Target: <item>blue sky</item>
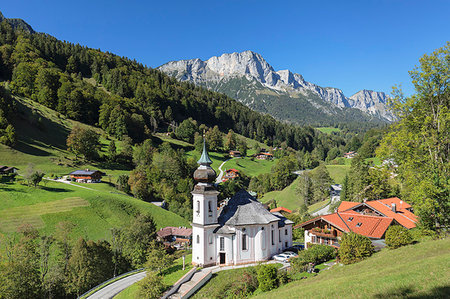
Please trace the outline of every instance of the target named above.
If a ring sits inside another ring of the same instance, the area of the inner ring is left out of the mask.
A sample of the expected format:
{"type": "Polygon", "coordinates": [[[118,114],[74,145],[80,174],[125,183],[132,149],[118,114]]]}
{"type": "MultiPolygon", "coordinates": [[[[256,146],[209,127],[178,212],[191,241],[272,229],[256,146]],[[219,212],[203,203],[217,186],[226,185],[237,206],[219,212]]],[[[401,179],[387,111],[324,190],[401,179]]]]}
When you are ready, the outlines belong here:
{"type": "Polygon", "coordinates": [[[320,85],[341,88],[348,97],[362,88],[390,93],[393,84],[401,84],[406,94],[412,94],[413,90],[408,73],[417,63],[421,56],[443,46],[450,38],[450,1],[375,0],[333,1],[249,1],[242,0],[202,1],[101,1],[95,0],[59,1],[1,1],[0,9],[6,18],[23,18],[37,31],[47,33],[61,39],[129,57],[154,68],[171,60],[199,58],[204,59],[224,53],[252,50],[261,54],[275,70],[286,69],[302,74],[306,80],[320,85]]]}

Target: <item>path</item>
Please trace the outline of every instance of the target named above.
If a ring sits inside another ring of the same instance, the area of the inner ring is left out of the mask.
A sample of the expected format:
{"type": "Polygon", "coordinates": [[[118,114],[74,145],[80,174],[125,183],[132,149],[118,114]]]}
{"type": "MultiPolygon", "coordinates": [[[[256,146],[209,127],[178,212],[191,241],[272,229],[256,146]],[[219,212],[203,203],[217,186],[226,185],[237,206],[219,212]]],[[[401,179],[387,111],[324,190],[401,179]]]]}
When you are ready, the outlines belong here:
{"type": "Polygon", "coordinates": [[[331,196],[331,199],[330,203],[319,210],[311,214],[312,216],[316,216],[328,214],[330,213],[329,210],[330,205],[331,205],[336,202],[340,200],[340,196],[331,196]]]}
{"type": "Polygon", "coordinates": [[[139,273],[131,275],[116,281],[104,287],[98,291],[87,297],[85,298],[88,299],[108,299],[112,298],[120,292],[127,288],[128,287],[141,280],[146,277],[146,272],[139,272],[139,273]]]}
{"type": "Polygon", "coordinates": [[[86,189],[88,190],[97,191],[94,189],[90,188],[74,184],[70,181],[65,180],[61,179],[56,180],[48,178],[45,178],[46,180],[58,182],[68,184],[72,186],[73,186],[86,189]]]}
{"type": "Polygon", "coordinates": [[[216,182],[214,183],[218,184],[222,182],[222,179],[224,171],[222,169],[223,165],[228,161],[232,159],[231,158],[226,160],[219,166],[218,170],[220,171],[220,172],[216,179],[216,182]]]}

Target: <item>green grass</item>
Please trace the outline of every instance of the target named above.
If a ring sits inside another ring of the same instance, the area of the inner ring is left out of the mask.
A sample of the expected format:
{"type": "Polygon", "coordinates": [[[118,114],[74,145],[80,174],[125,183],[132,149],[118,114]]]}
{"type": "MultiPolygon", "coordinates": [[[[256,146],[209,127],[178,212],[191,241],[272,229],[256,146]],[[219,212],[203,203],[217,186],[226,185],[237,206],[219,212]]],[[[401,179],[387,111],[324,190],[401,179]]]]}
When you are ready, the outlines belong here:
{"type": "Polygon", "coordinates": [[[50,181],[38,188],[30,187],[18,183],[8,184],[0,184],[0,232],[13,232],[25,221],[37,226],[42,233],[52,233],[59,222],[64,221],[70,221],[75,224],[74,237],[82,236],[94,240],[110,238],[109,231],[110,227],[120,227],[129,223],[137,212],[142,212],[151,214],[158,229],[167,226],[188,226],[189,222],[178,215],[151,204],[126,195],[113,193],[106,191],[109,187],[99,184],[82,184],[86,186],[96,186],[106,190],[88,190],[62,183],[50,181]]]}
{"type": "Polygon", "coordinates": [[[308,213],[311,213],[321,208],[329,203],[330,199],[326,199],[328,200],[321,201],[308,206],[308,213]]]}
{"type": "MultiPolygon", "coordinates": [[[[171,286],[190,270],[194,267],[191,265],[192,255],[190,254],[186,255],[185,264],[185,270],[182,269],[182,258],[177,259],[174,264],[174,265],[167,269],[163,274],[163,281],[165,285],[171,286]]],[[[114,297],[116,299],[133,299],[138,298],[138,294],[139,288],[138,284],[134,284],[124,290],[114,297]]]]}
{"type": "Polygon", "coordinates": [[[334,183],[338,184],[342,184],[345,178],[345,176],[350,170],[350,165],[326,165],[326,167],[334,183]]]}
{"type": "Polygon", "coordinates": [[[276,165],[277,161],[276,159],[272,160],[262,160],[252,159],[248,157],[242,158],[235,158],[227,162],[222,169],[224,170],[234,168],[239,170],[243,172],[248,176],[256,176],[260,174],[266,173],[270,173],[273,166],[276,165]]]}
{"type": "Polygon", "coordinates": [[[316,129],[322,132],[322,133],[331,134],[333,132],[338,132],[342,131],[338,128],[330,127],[317,127],[316,129]]]}
{"type": "Polygon", "coordinates": [[[272,191],[265,194],[261,201],[264,203],[274,198],[277,202],[277,206],[282,206],[291,210],[298,209],[301,204],[303,204],[303,200],[299,196],[296,191],[299,183],[300,178],[299,176],[296,180],[284,189],[280,191],[272,191]]]}
{"type": "Polygon", "coordinates": [[[427,241],[393,250],[385,249],[368,259],[356,264],[343,266],[335,266],[314,277],[299,281],[295,281],[270,292],[258,295],[257,298],[298,298],[301,293],[301,298],[447,298],[450,291],[450,249],[450,237],[442,240],[427,241]]]}

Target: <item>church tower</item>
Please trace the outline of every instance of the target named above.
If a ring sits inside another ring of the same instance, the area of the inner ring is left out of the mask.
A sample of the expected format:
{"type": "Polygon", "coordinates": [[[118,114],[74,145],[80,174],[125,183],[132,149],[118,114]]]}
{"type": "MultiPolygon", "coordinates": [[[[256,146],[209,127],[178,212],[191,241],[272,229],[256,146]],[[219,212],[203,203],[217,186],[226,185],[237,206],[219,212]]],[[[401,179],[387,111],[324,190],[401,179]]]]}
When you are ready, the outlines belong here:
{"type": "Polygon", "coordinates": [[[204,140],[201,158],[196,162],[200,165],[194,173],[194,178],[197,183],[192,193],[193,197],[193,218],[192,225],[193,229],[192,242],[192,263],[203,266],[216,265],[216,242],[214,234],[214,230],[219,226],[218,222],[217,199],[218,192],[213,185],[216,177],[216,173],[211,167],[212,162],[207,153],[205,141],[204,140]]]}

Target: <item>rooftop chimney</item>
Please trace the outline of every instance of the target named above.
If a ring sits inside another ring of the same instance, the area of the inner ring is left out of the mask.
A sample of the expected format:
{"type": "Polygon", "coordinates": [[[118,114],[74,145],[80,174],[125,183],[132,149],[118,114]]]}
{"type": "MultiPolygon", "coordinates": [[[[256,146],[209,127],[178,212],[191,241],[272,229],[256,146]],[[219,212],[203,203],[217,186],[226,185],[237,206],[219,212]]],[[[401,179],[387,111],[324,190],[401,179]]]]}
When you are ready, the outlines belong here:
{"type": "Polygon", "coordinates": [[[392,203],[391,206],[392,211],[395,213],[396,213],[396,204],[394,203],[392,203]]]}

